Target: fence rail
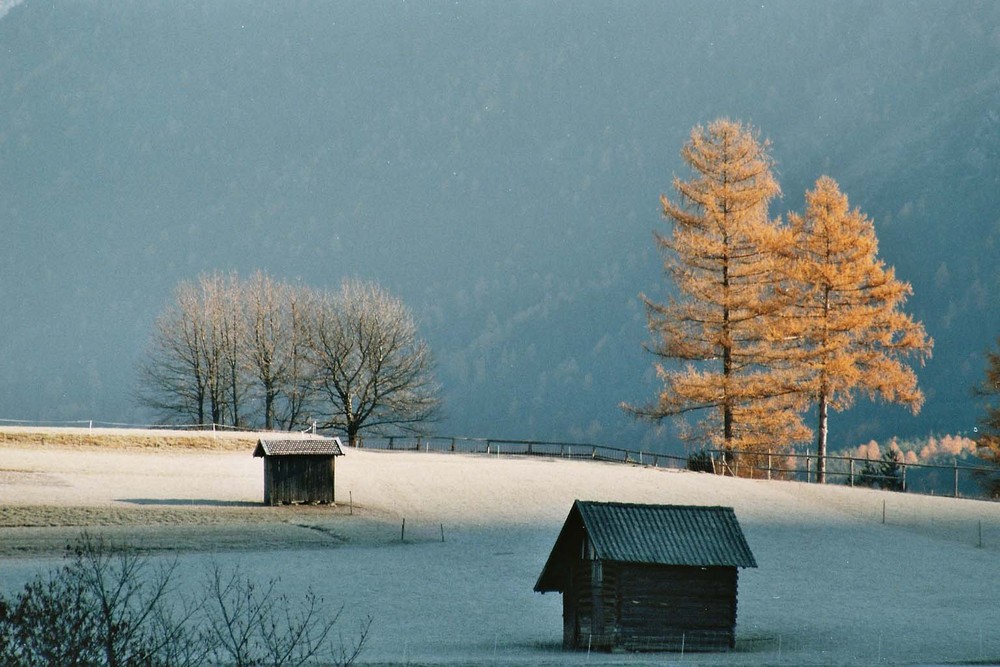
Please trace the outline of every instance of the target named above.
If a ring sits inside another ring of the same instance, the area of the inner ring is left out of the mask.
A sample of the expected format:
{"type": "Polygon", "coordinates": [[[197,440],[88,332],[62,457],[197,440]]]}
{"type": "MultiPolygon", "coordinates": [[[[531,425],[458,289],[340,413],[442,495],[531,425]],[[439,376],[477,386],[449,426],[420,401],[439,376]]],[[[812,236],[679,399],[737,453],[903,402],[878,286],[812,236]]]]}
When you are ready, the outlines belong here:
{"type": "Polygon", "coordinates": [[[391,451],[414,451],[480,454],[500,456],[540,456],[625,463],[654,467],[679,469],[686,467],[687,457],[585,443],[506,439],[432,436],[389,436],[382,438],[366,438],[359,440],[358,448],[391,451]]]}
{"type": "MultiPolygon", "coordinates": [[[[818,457],[814,454],[705,450],[700,461],[707,467],[700,467],[697,457],[673,455],[587,443],[435,436],[387,436],[360,440],[357,447],[377,450],[463,453],[502,456],[541,456],[623,463],[670,469],[694,469],[717,474],[762,479],[815,482],[818,457]]],[[[834,455],[825,457],[827,482],[855,486],[871,486],[906,492],[957,497],[985,498],[981,482],[983,478],[1000,475],[998,469],[985,466],[960,465],[956,458],[951,465],[942,464],[898,462],[894,474],[884,474],[877,469],[882,461],[858,457],[834,455]]]]}
{"type": "MultiPolygon", "coordinates": [[[[886,474],[879,469],[886,461],[852,456],[830,455],[825,457],[826,463],[825,475],[829,481],[852,486],[875,486],[899,491],[958,497],[983,497],[980,479],[1000,475],[1000,469],[986,466],[960,465],[957,458],[949,464],[895,462],[893,474],[886,474]]],[[[711,471],[722,475],[741,475],[752,478],[787,479],[809,482],[816,481],[818,456],[814,454],[790,453],[768,453],[737,451],[706,450],[711,471]]]]}

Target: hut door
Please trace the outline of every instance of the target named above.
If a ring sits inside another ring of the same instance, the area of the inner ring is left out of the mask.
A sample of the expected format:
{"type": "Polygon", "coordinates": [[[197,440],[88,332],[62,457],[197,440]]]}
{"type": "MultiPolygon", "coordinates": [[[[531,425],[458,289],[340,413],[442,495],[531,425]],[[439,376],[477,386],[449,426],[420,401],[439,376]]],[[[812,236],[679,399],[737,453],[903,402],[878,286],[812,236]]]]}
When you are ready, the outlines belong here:
{"type": "Polygon", "coordinates": [[[566,651],[577,647],[579,642],[580,634],[579,621],[576,611],[576,605],[573,599],[574,591],[568,590],[563,592],[563,616],[564,624],[563,647],[566,651]]]}

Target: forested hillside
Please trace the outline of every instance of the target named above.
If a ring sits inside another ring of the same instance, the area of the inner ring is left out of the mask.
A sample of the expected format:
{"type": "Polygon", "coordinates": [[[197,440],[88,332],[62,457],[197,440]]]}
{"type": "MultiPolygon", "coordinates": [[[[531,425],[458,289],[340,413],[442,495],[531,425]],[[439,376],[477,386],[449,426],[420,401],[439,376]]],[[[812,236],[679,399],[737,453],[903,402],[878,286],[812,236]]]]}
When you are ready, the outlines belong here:
{"type": "Polygon", "coordinates": [[[882,258],[915,290],[907,308],[935,340],[934,357],[917,375],[928,398],[920,416],[864,403],[831,423],[831,448],[849,447],[872,438],[972,431],[978,411],[968,389],[982,378],[984,352],[1000,331],[998,251],[1000,219],[1000,6],[992,2],[892,3],[509,2],[349,3],[188,2],[50,3],[27,0],[0,16],[0,298],[0,418],[142,422],[147,418],[132,399],[137,367],[156,318],[178,282],[212,270],[262,271],[317,287],[333,287],[345,276],[378,281],[411,307],[437,360],[447,416],[437,429],[452,434],[587,440],[673,447],[672,435],[628,418],[617,404],[650,400],[655,389],[640,291],[662,299],[667,292],[651,233],[665,230],[658,201],[682,166],[678,152],[692,126],[724,115],[750,123],[770,139],[784,196],[771,208],[774,215],[802,209],[804,191],[827,173],[875,223],[882,258]]]}

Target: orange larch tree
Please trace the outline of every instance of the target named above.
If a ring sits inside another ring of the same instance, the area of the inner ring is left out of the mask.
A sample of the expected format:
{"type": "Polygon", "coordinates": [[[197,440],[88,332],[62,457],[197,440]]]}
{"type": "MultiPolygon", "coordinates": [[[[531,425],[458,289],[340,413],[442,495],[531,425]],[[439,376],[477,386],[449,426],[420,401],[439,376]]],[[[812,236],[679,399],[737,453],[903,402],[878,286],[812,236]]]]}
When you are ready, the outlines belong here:
{"type": "Polygon", "coordinates": [[[878,258],[878,244],[872,221],[858,210],[849,208],[848,200],[834,180],[824,175],[806,195],[805,215],[789,214],[789,228],[776,238],[784,243],[786,261],[780,263],[791,282],[785,286],[794,306],[792,322],[784,333],[797,341],[794,385],[817,406],[817,483],[825,482],[829,410],[843,411],[851,406],[858,392],[910,407],[917,414],[924,400],[912,368],[904,360],[914,356],[921,364],[930,356],[933,344],[921,324],[901,310],[913,289],[878,258]]]}
{"type": "Polygon", "coordinates": [[[665,256],[664,269],[677,288],[678,296],[660,304],[644,296],[653,342],[646,347],[662,360],[655,365],[663,386],[654,402],[645,406],[622,406],[638,416],[657,420],[696,411],[708,412],[691,437],[704,444],[723,448],[731,460],[733,450],[775,450],[810,437],[803,425],[785,360],[790,352],[782,327],[786,326],[787,294],[777,288],[776,253],[767,242],[775,235],[777,223],[767,214],[770,201],[780,194],[766,142],[761,142],[752,129],[735,120],[719,119],[705,127],[695,127],[680,154],[695,174],[690,180],[675,179],[673,184],[679,196],[677,203],[661,196],[663,214],[672,224],[672,234],[655,236],[665,256]]]}

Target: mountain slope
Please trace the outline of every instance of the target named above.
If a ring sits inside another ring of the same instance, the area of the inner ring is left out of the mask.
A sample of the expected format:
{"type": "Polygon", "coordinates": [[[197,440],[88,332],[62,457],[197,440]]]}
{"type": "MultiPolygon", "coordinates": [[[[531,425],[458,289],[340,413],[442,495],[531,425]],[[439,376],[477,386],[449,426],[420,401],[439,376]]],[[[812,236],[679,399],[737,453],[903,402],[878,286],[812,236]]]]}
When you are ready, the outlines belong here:
{"type": "Polygon", "coordinates": [[[55,5],[28,0],[0,17],[0,220],[6,235],[0,254],[0,292],[5,324],[0,340],[0,416],[27,419],[93,419],[138,422],[148,419],[131,400],[134,372],[154,320],[177,282],[211,270],[265,271],[318,286],[334,286],[346,275],[377,280],[413,307],[438,358],[449,411],[441,431],[464,435],[589,439],[676,449],[671,433],[632,421],[618,410],[619,401],[643,402],[656,391],[638,294],[665,295],[651,232],[664,229],[656,204],[682,166],[677,153],[691,126],[726,114],[754,124],[772,141],[785,196],[773,213],[801,207],[802,194],[822,172],[837,178],[850,200],[875,219],[883,256],[916,291],[909,307],[937,341],[934,360],[919,375],[929,399],[922,417],[865,406],[833,423],[836,447],[887,436],[970,431],[977,413],[966,392],[982,373],[982,352],[1000,330],[1000,315],[990,300],[1000,281],[993,259],[999,233],[1000,8],[994,3],[842,3],[823,5],[635,2],[623,8],[576,2],[327,4],[151,2],[55,5]]]}

